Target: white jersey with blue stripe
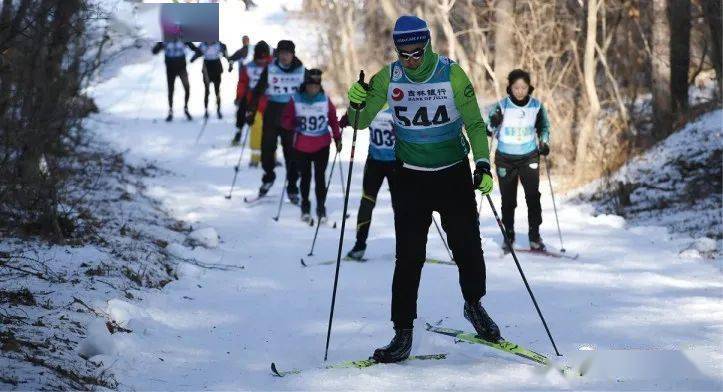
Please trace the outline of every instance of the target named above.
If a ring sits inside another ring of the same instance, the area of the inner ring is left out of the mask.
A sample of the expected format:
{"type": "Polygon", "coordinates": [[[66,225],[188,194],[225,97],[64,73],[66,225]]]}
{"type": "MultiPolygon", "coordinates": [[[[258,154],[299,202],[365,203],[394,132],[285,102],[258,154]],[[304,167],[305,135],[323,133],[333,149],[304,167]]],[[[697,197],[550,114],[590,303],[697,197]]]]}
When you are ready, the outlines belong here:
{"type": "Polygon", "coordinates": [[[394,129],[391,107],[387,109],[380,111],[371,123],[369,127],[370,138],[368,155],[370,159],[381,161],[396,161],[395,149],[396,135],[394,129]]]}
{"type": "Polygon", "coordinates": [[[268,85],[266,91],[269,101],[277,103],[287,103],[291,99],[292,95],[298,92],[300,85],[304,82],[305,69],[302,65],[290,72],[285,71],[274,62],[268,65],[268,73],[267,77],[268,85]]]}
{"type": "Polygon", "coordinates": [[[185,42],[178,40],[174,41],[167,41],[163,43],[164,53],[166,58],[185,58],[186,54],[186,49],[187,47],[185,42]]]}
{"type": "Polygon", "coordinates": [[[203,54],[204,60],[210,61],[212,60],[216,60],[220,59],[223,53],[222,44],[219,42],[209,43],[204,42],[199,45],[199,49],[203,54]]]}
{"type": "Polygon", "coordinates": [[[516,106],[508,96],[499,103],[503,116],[503,121],[496,131],[495,135],[498,141],[497,150],[502,153],[508,155],[526,155],[531,153],[538,149],[537,140],[537,131],[535,127],[538,113],[541,108],[540,100],[530,97],[529,102],[524,106],[516,106]]]}
{"type": "Polygon", "coordinates": [[[434,70],[428,80],[418,83],[409,79],[405,73],[403,67],[399,61],[393,63],[391,67],[391,80],[389,85],[387,102],[392,111],[396,135],[401,142],[418,144],[431,143],[437,143],[460,138],[463,121],[454,101],[454,96],[450,78],[450,67],[453,61],[440,55],[434,70]]]}
{"type": "Polygon", "coordinates": [[[293,94],[293,100],[295,115],[295,122],[296,126],[295,131],[309,137],[319,137],[330,133],[328,122],[329,104],[328,99],[325,93],[321,92],[310,98],[300,93],[293,94]]]}

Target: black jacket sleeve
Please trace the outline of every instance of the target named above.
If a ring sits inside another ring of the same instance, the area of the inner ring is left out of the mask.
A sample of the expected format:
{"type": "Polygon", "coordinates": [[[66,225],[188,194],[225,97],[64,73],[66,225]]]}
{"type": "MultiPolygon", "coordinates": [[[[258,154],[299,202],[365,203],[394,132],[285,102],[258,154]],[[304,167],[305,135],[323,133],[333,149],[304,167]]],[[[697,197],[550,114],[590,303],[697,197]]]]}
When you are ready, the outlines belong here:
{"type": "Polygon", "coordinates": [[[266,66],[262,72],[259,80],[253,90],[251,101],[248,106],[251,109],[255,110],[257,106],[259,98],[264,94],[268,86],[268,66],[266,66]]]}
{"type": "Polygon", "coordinates": [[[243,47],[235,52],[229,57],[229,61],[237,61],[242,59],[246,57],[248,53],[248,46],[243,46],[243,47]]]}
{"type": "Polygon", "coordinates": [[[157,42],[152,49],[152,53],[155,55],[159,53],[164,47],[164,43],[162,42],[157,42]]]}

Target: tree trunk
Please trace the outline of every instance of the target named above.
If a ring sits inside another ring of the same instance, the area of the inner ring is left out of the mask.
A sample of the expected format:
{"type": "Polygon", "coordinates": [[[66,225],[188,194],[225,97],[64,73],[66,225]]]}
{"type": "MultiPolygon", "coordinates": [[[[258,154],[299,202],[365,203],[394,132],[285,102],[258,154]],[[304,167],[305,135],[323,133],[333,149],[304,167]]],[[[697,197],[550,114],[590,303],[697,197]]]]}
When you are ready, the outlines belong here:
{"type": "Polygon", "coordinates": [[[591,141],[594,134],[600,110],[600,103],[595,83],[595,78],[597,66],[597,61],[595,57],[597,41],[598,8],[603,0],[587,0],[586,29],[586,37],[583,58],[583,82],[585,87],[585,91],[589,105],[589,110],[583,122],[582,128],[580,131],[576,150],[575,163],[575,177],[580,182],[586,181],[592,177],[588,146],[591,141]]]}
{"type": "Polygon", "coordinates": [[[723,37],[721,0],[702,0],[702,2],[705,18],[710,30],[712,53],[711,57],[716,73],[716,77],[718,85],[718,96],[719,98],[723,96],[723,73],[722,64],[723,60],[722,41],[723,37]]]}
{"type": "Polygon", "coordinates": [[[653,135],[656,140],[660,140],[672,133],[672,111],[670,51],[671,33],[670,26],[668,0],[652,0],[652,34],[651,45],[652,55],[651,62],[653,113],[653,135]]]}
{"type": "Polygon", "coordinates": [[[671,37],[670,35],[671,88],[673,108],[673,112],[679,115],[688,110],[688,74],[690,63],[691,10],[691,5],[690,0],[674,0],[669,3],[671,37]]]}
{"type": "Polygon", "coordinates": [[[506,76],[514,68],[514,4],[515,0],[496,0],[494,4],[495,9],[494,13],[495,19],[495,24],[494,31],[495,35],[494,46],[494,66],[498,85],[497,88],[501,91],[505,91],[506,85],[506,76]]]}

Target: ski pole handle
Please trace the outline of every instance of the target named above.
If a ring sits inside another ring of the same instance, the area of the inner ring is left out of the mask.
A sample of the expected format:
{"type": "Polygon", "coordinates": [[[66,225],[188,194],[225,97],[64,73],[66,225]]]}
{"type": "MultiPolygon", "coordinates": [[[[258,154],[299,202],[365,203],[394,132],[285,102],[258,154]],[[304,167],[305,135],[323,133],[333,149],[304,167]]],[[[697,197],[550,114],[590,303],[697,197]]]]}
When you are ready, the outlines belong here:
{"type": "MultiPolygon", "coordinates": [[[[362,70],[361,69],[359,76],[359,78],[357,82],[362,85],[363,88],[368,91],[370,88],[369,84],[368,84],[364,81],[365,77],[364,71],[362,70]]],[[[350,106],[358,112],[366,105],[364,103],[358,104],[354,103],[350,103],[350,106]]]]}

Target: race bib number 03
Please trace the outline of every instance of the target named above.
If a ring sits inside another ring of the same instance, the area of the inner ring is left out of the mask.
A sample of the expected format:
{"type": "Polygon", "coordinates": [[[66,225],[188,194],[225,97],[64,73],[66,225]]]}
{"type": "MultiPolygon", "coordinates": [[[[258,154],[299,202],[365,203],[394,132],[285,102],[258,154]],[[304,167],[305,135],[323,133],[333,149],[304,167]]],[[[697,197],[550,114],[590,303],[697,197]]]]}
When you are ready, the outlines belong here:
{"type": "Polygon", "coordinates": [[[380,148],[393,148],[395,143],[395,135],[391,130],[387,129],[374,128],[370,128],[371,136],[371,142],[375,147],[380,148]]]}

